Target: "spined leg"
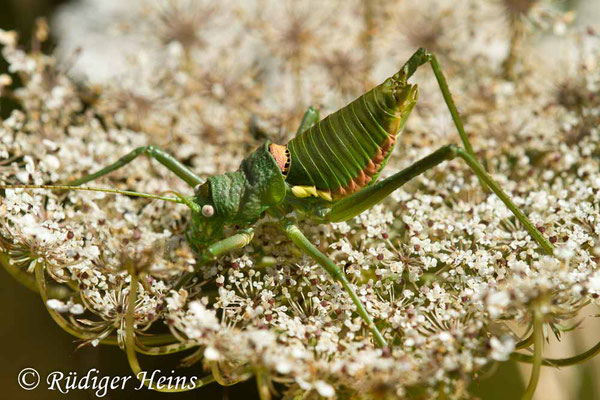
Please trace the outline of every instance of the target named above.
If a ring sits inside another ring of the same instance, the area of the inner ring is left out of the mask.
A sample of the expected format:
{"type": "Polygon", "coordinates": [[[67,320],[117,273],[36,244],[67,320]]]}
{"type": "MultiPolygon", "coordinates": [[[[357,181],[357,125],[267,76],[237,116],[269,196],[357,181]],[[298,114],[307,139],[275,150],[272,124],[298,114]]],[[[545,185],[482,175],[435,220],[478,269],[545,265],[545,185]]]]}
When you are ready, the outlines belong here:
{"type": "Polygon", "coordinates": [[[452,145],[443,147],[405,169],[338,202],[333,206],[329,215],[329,220],[334,222],[347,220],[373,206],[409,180],[446,160],[452,159],[457,156],[464,160],[478,177],[484,191],[489,187],[504,203],[525,227],[534,239],[546,253],[553,254],[554,247],[539,231],[494,180],[488,175],[483,166],[479,163],[464,129],[463,124],[440,66],[435,56],[421,47],[406,63],[399,74],[404,74],[405,80],[413,75],[417,68],[426,63],[430,64],[465,149],[452,145]]]}
{"type": "Polygon", "coordinates": [[[286,222],[283,227],[286,234],[298,248],[315,260],[319,264],[338,282],[339,282],[351,298],[357,309],[358,313],[365,322],[373,335],[377,343],[381,347],[386,347],[387,343],[370,316],[365,307],[348,281],[342,270],[325,255],[316,248],[304,235],[296,225],[290,222],[286,222]]]}
{"type": "Polygon", "coordinates": [[[405,64],[401,72],[405,74],[407,80],[421,65],[429,62],[437,81],[445,102],[448,108],[454,123],[457,129],[462,142],[466,150],[475,157],[475,155],[472,147],[464,129],[462,121],[452,97],[444,75],[437,59],[434,55],[424,48],[420,48],[415,52],[405,64]]]}
{"type": "Polygon", "coordinates": [[[454,145],[447,145],[420,160],[403,170],[393,175],[343,199],[334,204],[326,218],[332,222],[339,222],[347,220],[374,206],[406,182],[434,167],[444,161],[458,157],[465,161],[478,177],[481,183],[491,189],[511,211],[524,226],[533,238],[547,254],[553,254],[554,247],[531,222],[527,216],[514,204],[509,196],[504,192],[500,186],[485,170],[479,163],[476,158],[467,151],[454,145]]]}
{"type": "Polygon", "coordinates": [[[422,52],[425,59],[430,65],[436,78],[446,104],[461,138],[464,148],[456,148],[456,155],[465,161],[478,177],[484,191],[491,189],[511,211],[515,216],[525,227],[534,239],[546,253],[553,254],[554,247],[531,222],[523,212],[514,204],[510,198],[492,178],[487,173],[484,168],[479,162],[470,143],[459,114],[451,94],[444,75],[435,55],[424,49],[419,49],[417,53],[422,52]]]}

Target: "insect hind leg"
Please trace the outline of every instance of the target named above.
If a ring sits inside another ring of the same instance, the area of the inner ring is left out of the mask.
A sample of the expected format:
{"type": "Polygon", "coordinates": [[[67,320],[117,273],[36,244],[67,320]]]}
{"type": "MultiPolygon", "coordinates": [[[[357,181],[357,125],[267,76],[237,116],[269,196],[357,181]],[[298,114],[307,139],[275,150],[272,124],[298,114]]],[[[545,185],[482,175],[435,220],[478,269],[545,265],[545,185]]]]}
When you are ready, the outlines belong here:
{"type": "Polygon", "coordinates": [[[325,219],[330,222],[340,222],[345,221],[363,212],[381,201],[397,189],[413,178],[433,168],[443,162],[459,157],[466,163],[477,176],[481,183],[492,190],[523,225],[532,237],[547,254],[553,255],[554,247],[533,224],[525,214],[515,205],[510,197],[505,193],[497,182],[488,174],[475,157],[463,148],[453,145],[448,145],[443,147],[393,175],[343,199],[334,204],[325,219]]]}
{"type": "Polygon", "coordinates": [[[474,151],[466,133],[461,119],[445,78],[437,58],[433,54],[422,48],[420,48],[407,63],[411,65],[428,62],[432,69],[442,93],[445,102],[448,108],[465,149],[457,147],[455,150],[455,154],[468,164],[468,165],[477,176],[484,191],[490,189],[496,194],[528,231],[532,237],[546,253],[552,255],[555,247],[547,240],[531,222],[527,216],[513,203],[511,199],[491,177],[480,163],[474,151]]]}
{"type": "Polygon", "coordinates": [[[474,157],[476,157],[471,144],[466,133],[461,119],[454,101],[449,89],[447,82],[440,65],[435,55],[424,48],[419,48],[409,59],[405,64],[399,73],[404,75],[404,79],[410,78],[420,66],[429,63],[436,78],[439,87],[442,93],[444,100],[453,120],[465,149],[474,157]]]}

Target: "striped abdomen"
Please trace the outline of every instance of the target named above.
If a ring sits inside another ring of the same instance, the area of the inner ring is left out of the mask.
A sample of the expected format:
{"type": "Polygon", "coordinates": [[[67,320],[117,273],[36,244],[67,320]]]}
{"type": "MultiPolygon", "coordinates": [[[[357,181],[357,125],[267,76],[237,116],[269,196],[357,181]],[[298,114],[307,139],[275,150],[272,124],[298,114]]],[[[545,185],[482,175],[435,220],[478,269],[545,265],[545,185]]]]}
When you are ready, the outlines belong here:
{"type": "Polygon", "coordinates": [[[328,116],[290,141],[287,145],[291,161],[286,179],[291,186],[313,186],[320,191],[331,193],[334,200],[338,200],[360,189],[376,179],[387,161],[394,147],[396,135],[400,132],[417,99],[417,86],[407,84],[403,74],[399,73],[355,100],[343,108],[328,116]]]}

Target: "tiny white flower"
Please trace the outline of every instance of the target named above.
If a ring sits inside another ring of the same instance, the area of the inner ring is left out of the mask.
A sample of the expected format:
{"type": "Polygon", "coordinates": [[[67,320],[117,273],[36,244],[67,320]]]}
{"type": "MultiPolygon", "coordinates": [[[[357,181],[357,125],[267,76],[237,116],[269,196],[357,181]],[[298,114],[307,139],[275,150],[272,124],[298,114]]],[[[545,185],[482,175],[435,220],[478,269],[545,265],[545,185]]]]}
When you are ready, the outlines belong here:
{"type": "Polygon", "coordinates": [[[60,313],[64,313],[68,311],[69,311],[69,305],[68,305],[61,301],[57,299],[49,299],[46,303],[49,308],[54,310],[60,313]]]}
{"type": "Polygon", "coordinates": [[[79,315],[84,313],[85,309],[82,304],[76,303],[78,304],[73,304],[69,309],[70,314],[79,315]]]}
{"type": "Polygon", "coordinates": [[[209,346],[205,349],[204,354],[204,358],[209,361],[217,361],[220,359],[220,355],[218,351],[215,347],[211,346],[209,346]]]}
{"type": "Polygon", "coordinates": [[[515,342],[513,338],[506,336],[500,339],[496,337],[492,337],[490,340],[491,352],[490,354],[492,358],[497,361],[507,361],[515,348],[515,342]]]}
{"type": "Polygon", "coordinates": [[[314,381],[314,386],[320,396],[325,397],[327,398],[335,396],[335,392],[334,387],[323,381],[319,380],[315,382],[314,381]]]}

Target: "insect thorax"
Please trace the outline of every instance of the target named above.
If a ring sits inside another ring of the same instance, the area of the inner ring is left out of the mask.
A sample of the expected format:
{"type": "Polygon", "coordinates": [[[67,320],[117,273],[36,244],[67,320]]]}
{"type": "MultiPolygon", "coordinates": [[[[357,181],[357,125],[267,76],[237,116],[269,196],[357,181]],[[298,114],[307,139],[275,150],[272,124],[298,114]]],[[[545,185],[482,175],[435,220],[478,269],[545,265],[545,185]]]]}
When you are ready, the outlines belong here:
{"type": "Polygon", "coordinates": [[[229,226],[246,227],[256,222],[266,210],[278,204],[284,199],[287,187],[281,170],[275,158],[270,154],[269,147],[270,143],[266,142],[243,160],[238,170],[220,175],[209,177],[205,183],[197,187],[194,199],[198,209],[192,212],[192,219],[187,229],[186,236],[192,247],[204,246],[222,238],[224,227],[229,226]],[[210,216],[203,215],[201,211],[205,206],[210,206],[213,210],[210,216]]]}

